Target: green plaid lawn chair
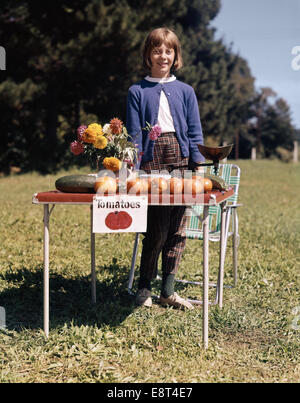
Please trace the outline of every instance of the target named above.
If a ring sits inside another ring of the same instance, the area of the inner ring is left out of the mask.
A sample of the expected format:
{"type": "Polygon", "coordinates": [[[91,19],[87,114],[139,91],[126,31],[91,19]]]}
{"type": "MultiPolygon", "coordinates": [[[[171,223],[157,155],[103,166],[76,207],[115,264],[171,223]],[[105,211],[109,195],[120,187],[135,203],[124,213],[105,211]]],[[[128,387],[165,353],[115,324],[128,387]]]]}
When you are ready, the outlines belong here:
{"type": "MultiPolygon", "coordinates": [[[[238,262],[237,258],[239,239],[238,224],[237,205],[240,176],[240,168],[233,164],[219,164],[219,168],[218,175],[224,179],[226,183],[233,187],[235,193],[227,200],[226,209],[225,232],[225,249],[224,260],[226,254],[227,240],[232,235],[233,243],[233,285],[237,285],[237,272],[238,262]],[[231,231],[229,231],[230,225],[231,223],[231,231]]],[[[187,208],[187,217],[186,234],[187,238],[192,239],[203,240],[202,221],[203,206],[198,205],[187,208]]],[[[209,241],[216,242],[220,242],[221,210],[219,206],[209,206],[209,241]]],[[[133,282],[137,254],[139,241],[139,233],[137,233],[135,238],[130,273],[129,272],[128,292],[132,294],[131,290],[133,282]]],[[[220,274],[219,272],[217,284],[209,284],[216,287],[216,303],[222,304],[219,298],[219,292],[220,274]]],[[[199,282],[176,279],[177,282],[196,284],[203,284],[199,282]]],[[[206,172],[214,174],[214,166],[209,167],[203,167],[206,172]]],[[[195,303],[199,303],[202,301],[191,301],[195,303]]],[[[229,287],[225,285],[224,287],[229,287]]]]}
{"type": "MultiPolygon", "coordinates": [[[[238,247],[239,243],[238,220],[237,208],[239,205],[237,204],[240,179],[240,168],[233,164],[219,164],[219,169],[218,176],[222,177],[228,185],[229,185],[234,189],[234,193],[227,201],[226,208],[225,231],[225,249],[224,260],[226,255],[227,243],[228,238],[232,236],[233,258],[233,286],[236,286],[238,277],[237,271],[238,267],[238,247]]],[[[192,239],[203,240],[202,221],[203,206],[199,205],[195,205],[187,208],[187,216],[186,235],[188,239],[192,239]]],[[[219,205],[218,206],[209,206],[209,241],[216,242],[220,242],[221,214],[221,209],[219,205]]],[[[219,294],[220,273],[218,273],[218,280],[217,284],[210,284],[211,286],[215,286],[217,290],[216,295],[216,300],[221,306],[223,302],[219,300],[219,294]]],[[[210,167],[204,167],[205,171],[214,175],[214,166],[210,167]]],[[[183,280],[178,279],[175,281],[194,284],[201,284],[200,282],[183,280]]],[[[231,286],[225,285],[224,287],[233,287],[231,286]]]]}

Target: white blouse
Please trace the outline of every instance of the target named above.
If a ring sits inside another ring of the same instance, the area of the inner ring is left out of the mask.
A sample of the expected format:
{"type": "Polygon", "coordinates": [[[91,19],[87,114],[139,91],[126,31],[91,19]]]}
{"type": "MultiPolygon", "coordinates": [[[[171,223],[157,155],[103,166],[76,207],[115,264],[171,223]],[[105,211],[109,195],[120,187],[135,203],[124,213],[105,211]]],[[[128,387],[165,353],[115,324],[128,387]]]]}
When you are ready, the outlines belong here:
{"type": "MultiPolygon", "coordinates": [[[[162,131],[162,133],[169,132],[175,132],[175,130],[172,116],[170,110],[169,103],[166,95],[164,91],[161,91],[159,109],[158,116],[158,120],[157,124],[161,127],[162,131]]],[[[170,77],[164,78],[156,78],[148,76],[144,78],[147,79],[145,80],[152,82],[156,82],[162,84],[176,80],[176,76],[172,75],[170,77]]]]}

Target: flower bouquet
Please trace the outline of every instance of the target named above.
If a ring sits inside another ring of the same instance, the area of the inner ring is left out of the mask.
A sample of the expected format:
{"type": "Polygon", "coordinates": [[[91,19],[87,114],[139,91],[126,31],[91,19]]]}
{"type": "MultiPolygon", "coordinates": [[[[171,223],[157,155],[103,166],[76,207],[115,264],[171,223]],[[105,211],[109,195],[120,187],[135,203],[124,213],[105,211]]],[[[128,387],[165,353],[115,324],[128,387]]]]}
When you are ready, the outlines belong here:
{"type": "Polygon", "coordinates": [[[77,140],[73,141],[70,146],[71,152],[75,155],[85,154],[92,165],[96,162],[98,170],[102,168],[112,171],[116,173],[121,170],[123,164],[125,164],[132,168],[138,159],[139,155],[137,145],[130,141],[130,137],[125,126],[121,120],[117,118],[113,118],[106,124],[102,127],[99,123],[93,123],[87,126],[83,125],[79,126],[77,130],[77,140]]]}

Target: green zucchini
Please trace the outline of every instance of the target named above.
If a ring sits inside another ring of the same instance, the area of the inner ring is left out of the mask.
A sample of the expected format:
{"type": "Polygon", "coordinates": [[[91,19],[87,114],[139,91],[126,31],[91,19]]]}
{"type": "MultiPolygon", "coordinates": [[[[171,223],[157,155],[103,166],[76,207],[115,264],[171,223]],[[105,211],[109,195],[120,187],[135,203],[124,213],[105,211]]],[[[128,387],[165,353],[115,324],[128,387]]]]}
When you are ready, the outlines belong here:
{"type": "Polygon", "coordinates": [[[70,175],[61,177],[56,180],[55,185],[56,189],[62,192],[69,193],[95,193],[94,187],[96,180],[96,176],[92,175],[86,175],[70,175]]]}

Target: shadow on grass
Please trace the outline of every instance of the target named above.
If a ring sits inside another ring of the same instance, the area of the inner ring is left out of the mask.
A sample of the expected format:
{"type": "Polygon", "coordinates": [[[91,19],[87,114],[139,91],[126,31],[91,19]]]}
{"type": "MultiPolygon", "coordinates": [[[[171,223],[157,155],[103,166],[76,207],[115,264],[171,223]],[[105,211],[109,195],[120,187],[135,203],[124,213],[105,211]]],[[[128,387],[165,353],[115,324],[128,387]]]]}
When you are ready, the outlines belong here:
{"type": "MultiPolygon", "coordinates": [[[[97,326],[101,327],[102,325],[117,326],[135,309],[134,297],[128,294],[127,290],[128,268],[119,266],[115,263],[109,266],[97,267],[97,273],[107,273],[104,279],[97,278],[96,287],[97,302],[93,305],[91,297],[91,281],[90,276],[79,276],[68,278],[61,274],[50,272],[50,329],[70,323],[78,326],[83,325],[97,326]]],[[[8,288],[0,294],[0,305],[5,309],[7,329],[19,331],[25,329],[43,328],[43,267],[39,265],[30,269],[23,267],[19,269],[0,274],[0,280],[8,284],[8,288]]]]}

